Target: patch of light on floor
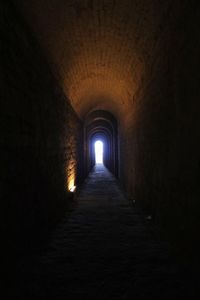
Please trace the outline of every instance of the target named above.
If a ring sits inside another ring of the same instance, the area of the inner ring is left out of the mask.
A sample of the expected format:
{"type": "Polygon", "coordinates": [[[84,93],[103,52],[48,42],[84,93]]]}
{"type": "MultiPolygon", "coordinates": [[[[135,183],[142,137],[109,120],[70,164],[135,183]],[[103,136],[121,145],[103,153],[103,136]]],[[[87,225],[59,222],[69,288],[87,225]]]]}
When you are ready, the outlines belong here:
{"type": "Polygon", "coordinates": [[[101,141],[96,141],[95,144],[95,160],[96,164],[103,164],[103,142],[101,141]]]}

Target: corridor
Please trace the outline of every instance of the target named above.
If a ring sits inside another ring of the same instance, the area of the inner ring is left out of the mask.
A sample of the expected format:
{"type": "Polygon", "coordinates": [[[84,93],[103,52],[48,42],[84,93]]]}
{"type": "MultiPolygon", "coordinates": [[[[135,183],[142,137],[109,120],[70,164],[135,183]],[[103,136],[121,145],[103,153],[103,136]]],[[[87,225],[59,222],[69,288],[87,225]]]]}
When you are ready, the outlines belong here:
{"type": "Polygon", "coordinates": [[[177,265],[170,254],[170,250],[168,244],[160,240],[158,232],[137,209],[131,206],[123,195],[113,175],[102,165],[96,165],[79,192],[76,201],[76,206],[69,216],[65,217],[54,232],[49,245],[43,253],[25,258],[18,270],[22,280],[18,285],[19,299],[102,299],[133,299],[150,300],[160,299],[164,300],[175,299],[198,299],[193,296],[195,291],[183,277],[177,265]]]}
{"type": "Polygon", "coordinates": [[[164,300],[183,299],[199,300],[200,256],[200,63],[200,0],[62,0],[2,0],[0,4],[0,163],[0,219],[2,260],[1,271],[9,287],[6,291],[7,298],[16,300],[47,299],[59,300],[92,299],[164,300]],[[95,145],[101,144],[101,159],[97,159],[95,145]],[[98,161],[104,165],[95,165],[98,161]]]}

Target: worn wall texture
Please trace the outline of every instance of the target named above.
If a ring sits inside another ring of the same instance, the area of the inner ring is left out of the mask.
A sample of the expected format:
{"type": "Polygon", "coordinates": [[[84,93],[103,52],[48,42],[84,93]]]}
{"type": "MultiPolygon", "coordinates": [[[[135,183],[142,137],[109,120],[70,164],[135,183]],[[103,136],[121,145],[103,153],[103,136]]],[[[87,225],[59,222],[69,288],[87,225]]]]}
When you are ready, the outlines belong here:
{"type": "Polygon", "coordinates": [[[42,223],[49,224],[51,219],[62,209],[67,182],[66,173],[73,180],[74,168],[78,169],[78,177],[81,178],[82,167],[75,157],[78,150],[81,163],[83,154],[81,143],[76,148],[77,140],[83,140],[80,129],[81,124],[66,99],[69,98],[76,112],[82,117],[95,110],[105,110],[110,112],[116,117],[119,127],[119,178],[123,184],[127,195],[143,206],[165,230],[176,244],[183,245],[183,250],[198,242],[199,212],[200,141],[199,94],[200,68],[199,1],[195,0],[151,0],[110,0],[106,1],[90,0],[73,1],[55,0],[14,0],[17,6],[44,52],[44,58],[39,47],[26,27],[9,8],[7,4],[2,13],[1,22],[3,46],[2,64],[5,71],[1,109],[3,129],[2,139],[2,187],[4,203],[10,213],[8,220],[17,220],[12,222],[17,231],[26,221],[30,228],[35,224],[40,227],[42,223]],[[61,87],[55,81],[48,67],[48,62],[61,87]],[[19,228],[14,225],[20,219],[19,228]],[[59,191],[60,197],[54,197],[59,191]]]}
{"type": "Polygon", "coordinates": [[[0,197],[1,209],[0,226],[9,238],[10,242],[14,242],[14,236],[18,242],[21,238],[25,243],[29,243],[35,233],[52,225],[63,213],[70,199],[68,191],[68,177],[75,173],[81,181],[81,145],[82,133],[81,124],[52,74],[39,46],[19,14],[6,0],[1,6],[0,26],[1,46],[1,60],[0,64],[1,68],[0,86],[1,94],[1,107],[0,111],[1,127],[0,141],[1,165],[0,176],[1,192],[0,197]]]}
{"type": "Polygon", "coordinates": [[[177,10],[174,14],[170,12],[162,34],[158,39],[153,58],[149,63],[140,89],[136,95],[131,117],[125,120],[125,125],[121,130],[121,177],[129,197],[135,198],[163,227],[175,244],[181,246],[183,251],[189,252],[194,244],[197,246],[199,238],[198,230],[199,226],[199,216],[200,206],[199,202],[200,190],[199,180],[200,176],[200,120],[199,116],[200,106],[200,75],[199,71],[200,63],[200,38],[199,31],[200,21],[199,7],[196,0],[188,3],[184,10],[177,10]]]}

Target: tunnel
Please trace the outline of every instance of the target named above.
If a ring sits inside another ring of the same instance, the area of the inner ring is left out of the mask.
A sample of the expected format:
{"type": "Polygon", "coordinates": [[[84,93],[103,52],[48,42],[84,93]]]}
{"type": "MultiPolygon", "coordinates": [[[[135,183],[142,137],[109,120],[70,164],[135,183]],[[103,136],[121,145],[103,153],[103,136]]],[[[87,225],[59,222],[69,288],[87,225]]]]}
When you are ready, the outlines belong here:
{"type": "Polygon", "coordinates": [[[200,173],[200,25],[200,6],[197,0],[42,0],[2,0],[0,4],[0,42],[1,154],[1,214],[0,218],[3,259],[2,269],[10,285],[8,299],[40,299],[73,299],[77,297],[90,299],[174,299],[180,296],[184,299],[199,299],[199,287],[200,173]],[[103,147],[102,163],[96,163],[95,144],[101,140],[103,147]],[[182,269],[180,276],[175,273],[176,268],[182,269]]]}
{"type": "Polygon", "coordinates": [[[99,140],[103,142],[104,152],[103,163],[117,178],[118,174],[118,140],[117,121],[114,116],[110,113],[106,111],[100,110],[92,111],[88,116],[87,114],[84,125],[85,132],[86,154],[86,160],[87,164],[84,169],[89,172],[95,164],[95,150],[94,146],[95,142],[99,140]]]}

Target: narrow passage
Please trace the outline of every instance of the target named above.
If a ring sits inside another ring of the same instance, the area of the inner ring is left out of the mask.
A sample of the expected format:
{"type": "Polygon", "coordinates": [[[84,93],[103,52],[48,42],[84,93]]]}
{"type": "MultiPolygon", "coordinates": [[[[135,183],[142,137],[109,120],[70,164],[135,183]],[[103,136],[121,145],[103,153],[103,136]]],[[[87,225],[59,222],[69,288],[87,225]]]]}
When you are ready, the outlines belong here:
{"type": "Polygon", "coordinates": [[[188,291],[177,265],[171,258],[168,245],[164,242],[160,242],[154,228],[144,216],[136,211],[124,197],[113,175],[102,165],[97,165],[88,177],[77,198],[77,206],[71,213],[57,228],[54,232],[49,247],[41,254],[36,255],[20,266],[22,275],[17,288],[21,299],[102,299],[137,299],[179,299],[189,299],[189,293],[192,300],[192,290],[188,291]]]}

